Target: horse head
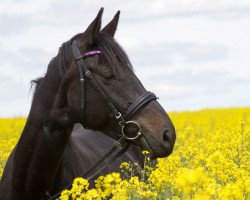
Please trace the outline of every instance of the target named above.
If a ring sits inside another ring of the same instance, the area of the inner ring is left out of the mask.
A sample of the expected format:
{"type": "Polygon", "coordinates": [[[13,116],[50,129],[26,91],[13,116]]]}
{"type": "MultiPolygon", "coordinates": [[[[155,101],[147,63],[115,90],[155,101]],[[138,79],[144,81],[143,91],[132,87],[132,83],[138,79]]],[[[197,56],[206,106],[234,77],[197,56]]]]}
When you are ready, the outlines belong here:
{"type": "Polygon", "coordinates": [[[109,23],[101,30],[101,20],[103,11],[103,7],[99,12],[97,16],[84,32],[75,36],[67,43],[64,54],[64,74],[62,82],[65,100],[64,104],[67,105],[75,119],[85,127],[95,130],[99,130],[116,139],[123,134],[133,143],[150,152],[153,157],[164,157],[170,155],[173,149],[176,137],[174,126],[166,112],[158,102],[156,96],[152,93],[147,91],[137,77],[125,52],[115,40],[114,37],[119,19],[119,11],[109,23]]]}

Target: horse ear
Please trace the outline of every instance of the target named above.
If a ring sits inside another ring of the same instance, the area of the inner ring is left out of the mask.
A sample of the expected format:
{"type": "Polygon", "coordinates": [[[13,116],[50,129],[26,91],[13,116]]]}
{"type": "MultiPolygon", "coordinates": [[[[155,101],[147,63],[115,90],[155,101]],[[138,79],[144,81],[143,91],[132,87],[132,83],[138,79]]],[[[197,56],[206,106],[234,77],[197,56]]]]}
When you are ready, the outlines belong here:
{"type": "Polygon", "coordinates": [[[120,11],[118,11],[114,17],[101,31],[101,33],[104,33],[109,35],[113,37],[114,37],[114,35],[116,31],[119,19],[120,11]]]}
{"type": "Polygon", "coordinates": [[[104,8],[102,7],[99,11],[96,17],[88,27],[85,31],[83,35],[85,36],[85,40],[87,37],[87,43],[91,45],[92,43],[93,45],[94,41],[98,35],[100,31],[101,25],[101,20],[104,8]]]}

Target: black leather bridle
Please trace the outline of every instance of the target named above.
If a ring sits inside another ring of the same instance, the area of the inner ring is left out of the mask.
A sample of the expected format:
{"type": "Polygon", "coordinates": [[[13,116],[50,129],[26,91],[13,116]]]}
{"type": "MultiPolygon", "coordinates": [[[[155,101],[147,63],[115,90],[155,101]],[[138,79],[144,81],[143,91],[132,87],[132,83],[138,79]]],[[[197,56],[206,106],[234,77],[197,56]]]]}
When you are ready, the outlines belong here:
{"type": "MultiPolygon", "coordinates": [[[[141,130],[139,123],[130,120],[135,113],[146,104],[153,100],[156,100],[157,98],[155,94],[149,91],[148,91],[143,94],[135,101],[132,104],[126,111],[118,107],[118,105],[111,100],[111,99],[100,86],[94,78],[93,74],[88,68],[88,66],[84,59],[89,56],[93,56],[102,53],[99,51],[94,51],[99,53],[81,54],[81,53],[78,47],[77,40],[74,40],[72,44],[72,49],[75,60],[79,70],[80,78],[80,109],[81,109],[83,124],[84,122],[85,95],[84,91],[85,85],[85,78],[87,78],[90,82],[96,91],[104,100],[114,115],[121,129],[122,134],[113,147],[98,161],[88,170],[81,175],[83,177],[88,180],[92,179],[92,178],[98,174],[125,152],[128,148],[129,144],[127,141],[136,139],[142,135],[141,130]],[[128,126],[133,126],[137,132],[131,136],[126,135],[126,130],[128,126]]],[[[50,200],[54,199],[61,194],[58,193],[52,197],[48,196],[50,200]]],[[[62,190],[64,190],[68,188],[73,184],[71,184],[66,187],[62,190]]]]}
{"type": "Polygon", "coordinates": [[[74,40],[72,44],[72,48],[75,60],[77,64],[79,70],[80,76],[80,106],[83,118],[83,123],[84,121],[84,112],[85,100],[84,95],[85,81],[85,77],[88,79],[96,91],[104,100],[108,106],[118,122],[121,127],[121,131],[123,135],[126,139],[131,140],[138,138],[140,136],[141,132],[138,131],[138,134],[133,137],[128,137],[125,133],[126,126],[131,125],[137,126],[139,131],[140,130],[140,126],[137,122],[131,121],[129,121],[136,112],[142,107],[149,102],[157,99],[156,95],[153,93],[148,91],[141,95],[137,100],[133,102],[131,106],[125,111],[123,109],[119,108],[117,104],[113,102],[109,96],[107,95],[94,78],[92,73],[88,68],[87,63],[83,60],[86,58],[86,54],[81,54],[77,44],[77,40],[74,40]]]}

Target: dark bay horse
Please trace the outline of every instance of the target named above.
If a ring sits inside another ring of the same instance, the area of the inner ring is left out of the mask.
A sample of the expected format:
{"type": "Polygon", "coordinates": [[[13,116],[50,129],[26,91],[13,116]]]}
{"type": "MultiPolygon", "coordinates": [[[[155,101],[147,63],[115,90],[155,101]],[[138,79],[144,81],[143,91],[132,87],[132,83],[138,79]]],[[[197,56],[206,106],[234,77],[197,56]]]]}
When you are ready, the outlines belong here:
{"type": "Polygon", "coordinates": [[[134,73],[132,66],[125,52],[113,38],[117,27],[120,12],[118,11],[114,18],[101,31],[102,8],[94,20],[84,32],[75,36],[70,40],[64,43],[60,49],[57,56],[52,59],[44,77],[38,80],[29,115],[23,131],[19,140],[8,160],[0,184],[0,200],[26,200],[47,199],[49,193],[52,196],[60,191],[76,177],[91,166],[121,137],[131,144],[128,151],[101,173],[105,173],[117,170],[121,161],[134,161],[141,162],[140,150],[144,149],[150,152],[153,158],[164,157],[171,154],[175,143],[175,129],[169,117],[157,101],[153,93],[147,92],[134,73]],[[73,126],[77,123],[81,124],[85,129],[81,128],[73,126]]]}

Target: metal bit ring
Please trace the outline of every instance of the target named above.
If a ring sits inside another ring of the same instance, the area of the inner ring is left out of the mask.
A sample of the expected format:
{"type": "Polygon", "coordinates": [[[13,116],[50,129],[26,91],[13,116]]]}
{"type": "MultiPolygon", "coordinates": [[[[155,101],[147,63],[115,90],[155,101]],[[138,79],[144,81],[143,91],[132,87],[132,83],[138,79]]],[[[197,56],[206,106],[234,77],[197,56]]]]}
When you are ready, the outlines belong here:
{"type": "Polygon", "coordinates": [[[138,137],[142,135],[141,131],[141,127],[140,126],[137,122],[133,121],[127,121],[123,126],[122,124],[121,131],[122,133],[125,138],[129,140],[134,140],[138,138],[138,137]],[[136,136],[134,137],[129,137],[125,134],[124,130],[127,124],[128,125],[129,124],[134,124],[138,127],[139,131],[138,131],[136,136]]]}

